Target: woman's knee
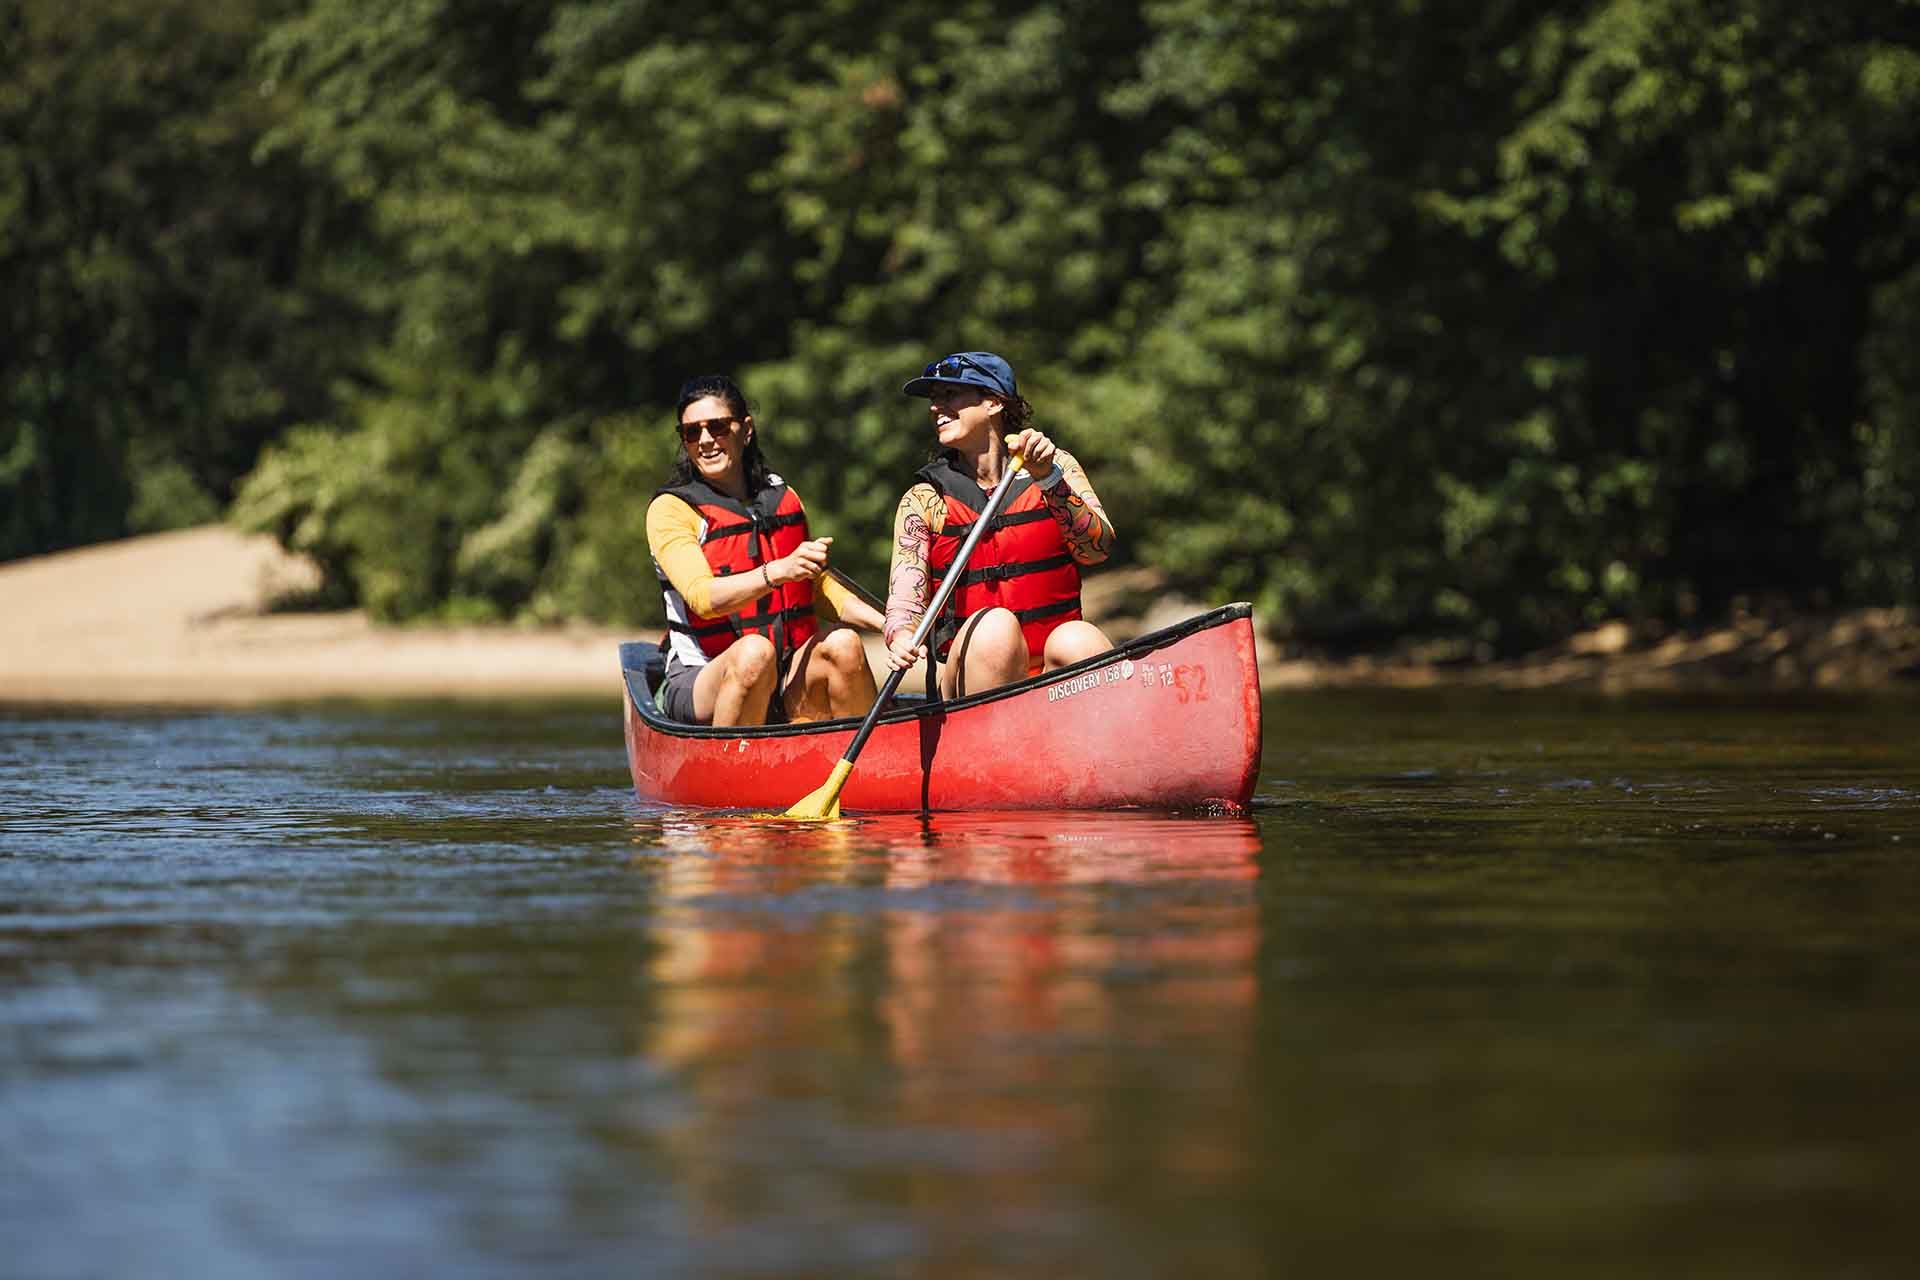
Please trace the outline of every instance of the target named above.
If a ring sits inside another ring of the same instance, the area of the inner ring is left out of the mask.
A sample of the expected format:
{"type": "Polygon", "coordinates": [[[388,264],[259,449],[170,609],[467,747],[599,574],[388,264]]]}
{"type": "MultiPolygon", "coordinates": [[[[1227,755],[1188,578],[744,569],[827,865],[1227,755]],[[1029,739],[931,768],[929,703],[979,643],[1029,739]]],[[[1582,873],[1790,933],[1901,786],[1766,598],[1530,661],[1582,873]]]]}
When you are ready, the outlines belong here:
{"type": "Polygon", "coordinates": [[[976,652],[1004,653],[1024,644],[1024,638],[1018,618],[1011,610],[996,606],[976,615],[964,624],[961,642],[968,648],[976,652]]]}
{"type": "Polygon", "coordinates": [[[1096,625],[1082,620],[1074,620],[1062,624],[1050,633],[1045,644],[1044,660],[1049,667],[1069,665],[1113,648],[1112,643],[1096,625]]]}
{"type": "Polygon", "coordinates": [[[1000,636],[1016,636],[1021,634],[1021,626],[1017,615],[1010,609],[1003,607],[995,607],[986,611],[982,626],[991,628],[1000,636]]]}
{"type": "Polygon", "coordinates": [[[765,636],[755,633],[749,633],[738,638],[727,651],[732,676],[743,685],[755,686],[771,679],[775,673],[776,652],[772,642],[765,636]]]}
{"type": "Polygon", "coordinates": [[[859,634],[850,628],[841,628],[824,634],[818,643],[819,652],[828,665],[837,671],[845,673],[852,673],[867,665],[866,650],[859,634]]]}
{"type": "Polygon", "coordinates": [[[950,650],[947,659],[954,693],[974,692],[1019,678],[1026,674],[1029,654],[1018,619],[1009,609],[995,607],[968,618],[950,650]]]}

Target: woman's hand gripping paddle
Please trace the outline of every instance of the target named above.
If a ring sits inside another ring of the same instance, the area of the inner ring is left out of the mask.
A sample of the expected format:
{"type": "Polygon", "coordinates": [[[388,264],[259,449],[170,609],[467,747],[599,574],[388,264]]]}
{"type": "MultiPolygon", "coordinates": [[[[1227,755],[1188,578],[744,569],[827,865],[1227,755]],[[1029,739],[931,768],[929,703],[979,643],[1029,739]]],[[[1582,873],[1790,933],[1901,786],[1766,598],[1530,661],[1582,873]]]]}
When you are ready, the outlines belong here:
{"type": "MultiPolygon", "coordinates": [[[[888,707],[905,673],[904,667],[892,671],[851,742],[823,786],[809,794],[779,817],[797,820],[830,820],[840,818],[839,797],[860,753],[883,711],[888,707]]],[[[953,590],[957,587],[976,545],[998,511],[1024,462],[1018,454],[1012,455],[985,508],[973,526],[911,639],[915,649],[924,643],[953,590]]]]}

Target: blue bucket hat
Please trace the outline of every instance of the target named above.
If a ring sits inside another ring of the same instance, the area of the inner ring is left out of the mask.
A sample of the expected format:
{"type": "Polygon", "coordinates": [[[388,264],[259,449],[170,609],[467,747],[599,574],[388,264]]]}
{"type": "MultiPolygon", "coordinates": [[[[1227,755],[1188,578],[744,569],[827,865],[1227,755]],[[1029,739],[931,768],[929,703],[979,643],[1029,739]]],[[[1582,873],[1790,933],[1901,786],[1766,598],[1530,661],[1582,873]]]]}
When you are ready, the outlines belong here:
{"type": "Polygon", "coordinates": [[[903,393],[910,396],[929,396],[936,385],[960,385],[976,387],[1006,398],[1018,396],[1012,367],[1002,358],[992,353],[975,351],[952,354],[927,365],[920,376],[903,385],[903,393]]]}

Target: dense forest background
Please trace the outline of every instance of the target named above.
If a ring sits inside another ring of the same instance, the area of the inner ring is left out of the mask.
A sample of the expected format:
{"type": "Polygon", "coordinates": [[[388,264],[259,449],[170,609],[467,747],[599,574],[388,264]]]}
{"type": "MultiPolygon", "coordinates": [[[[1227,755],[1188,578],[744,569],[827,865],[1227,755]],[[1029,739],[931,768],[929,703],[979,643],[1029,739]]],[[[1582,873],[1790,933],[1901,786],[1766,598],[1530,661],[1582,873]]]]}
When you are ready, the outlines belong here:
{"type": "Polygon", "coordinates": [[[0,13],[0,559],[227,516],[319,558],[333,598],[389,618],[657,620],[641,515],[671,456],[670,401],[687,374],[731,370],[753,395],[766,447],[857,577],[882,582],[892,505],[929,444],[923,407],[897,390],[927,360],[956,348],[1008,354],[1042,425],[1088,462],[1133,563],[1158,568],[1190,596],[1255,599],[1269,620],[1309,637],[1447,634],[1510,651],[1611,615],[1687,622],[1756,598],[1809,608],[1920,601],[1920,4],[1747,0],[885,0],[3,0],[0,13]]]}

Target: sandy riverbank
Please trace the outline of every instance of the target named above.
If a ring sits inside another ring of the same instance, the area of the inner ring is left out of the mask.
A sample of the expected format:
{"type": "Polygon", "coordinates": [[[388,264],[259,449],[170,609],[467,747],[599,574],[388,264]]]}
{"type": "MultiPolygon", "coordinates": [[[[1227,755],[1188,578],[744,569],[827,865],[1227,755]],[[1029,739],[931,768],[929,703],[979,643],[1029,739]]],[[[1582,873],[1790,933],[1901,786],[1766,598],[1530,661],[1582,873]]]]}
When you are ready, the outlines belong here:
{"type": "Polygon", "coordinates": [[[239,703],[289,699],[406,696],[612,695],[618,687],[614,644],[627,636],[593,629],[377,628],[361,613],[265,613],[272,600],[313,587],[313,568],[266,538],[210,526],[104,544],[0,565],[0,702],[239,703]]]}
{"type": "MultiPolygon", "coordinates": [[[[342,697],[617,696],[616,644],[656,633],[584,627],[376,627],[361,613],[272,613],[272,601],[313,587],[314,569],[267,538],[211,525],[0,564],[0,703],[222,704],[342,697]]],[[[1581,687],[1611,690],[1726,686],[1872,688],[1920,685],[1920,618],[1913,611],[1864,610],[1838,616],[1778,622],[1752,618],[1697,633],[1640,636],[1615,623],[1523,660],[1498,663],[1453,662],[1419,651],[1331,660],[1289,655],[1263,640],[1259,659],[1264,687],[1476,685],[1503,688],[1581,687]]],[[[1094,576],[1087,586],[1088,611],[1118,640],[1187,616],[1199,606],[1167,597],[1139,571],[1094,576]]]]}

